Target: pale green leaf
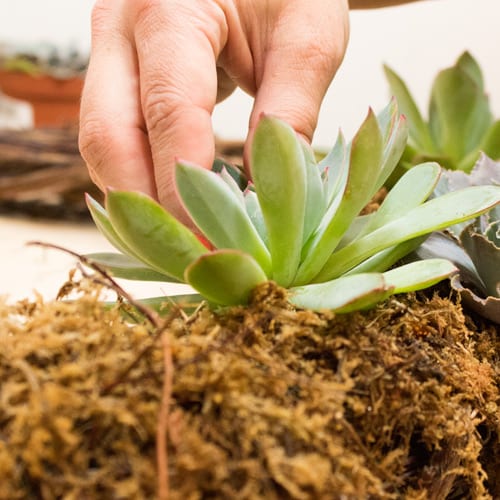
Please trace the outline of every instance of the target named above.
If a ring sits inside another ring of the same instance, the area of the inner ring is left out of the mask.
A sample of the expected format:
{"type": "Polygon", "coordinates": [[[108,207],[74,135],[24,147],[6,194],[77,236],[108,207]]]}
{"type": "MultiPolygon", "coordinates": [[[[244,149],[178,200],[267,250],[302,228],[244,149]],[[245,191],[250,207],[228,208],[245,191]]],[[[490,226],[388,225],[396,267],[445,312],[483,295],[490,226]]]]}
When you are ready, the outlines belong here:
{"type": "Polygon", "coordinates": [[[99,203],[88,194],[85,195],[86,203],[93,220],[98,229],[115,248],[123,253],[131,256],[135,256],[134,252],[127,246],[114,229],[107,212],[99,203]]]}
{"type": "Polygon", "coordinates": [[[229,174],[236,183],[241,191],[247,188],[248,183],[248,179],[242,167],[233,164],[221,158],[215,158],[211,170],[217,173],[222,173],[223,169],[229,174]]]}
{"type": "Polygon", "coordinates": [[[376,181],[373,186],[372,195],[374,195],[386,182],[393,172],[401,158],[408,140],[408,126],[406,118],[404,116],[400,116],[390,133],[384,146],[382,161],[382,165],[376,181]]]}
{"type": "Polygon", "coordinates": [[[500,297],[500,248],[481,234],[474,231],[473,226],[469,226],[461,233],[460,238],[463,246],[472,260],[480,278],[485,285],[487,296],[500,297]]]}
{"type": "Polygon", "coordinates": [[[476,289],[486,292],[486,287],[478,274],[473,262],[467,253],[455,238],[443,232],[434,232],[415,250],[415,256],[422,260],[437,258],[445,258],[451,261],[459,270],[463,281],[474,285],[476,289]]]}
{"type": "Polygon", "coordinates": [[[91,253],[84,256],[107,271],[113,277],[131,280],[151,281],[170,282],[178,282],[178,280],[155,270],[145,266],[138,260],[128,255],[113,253],[91,253]]]}
{"type": "Polygon", "coordinates": [[[492,117],[487,96],[468,73],[457,67],[452,67],[442,71],[437,75],[432,88],[429,109],[429,128],[433,138],[440,151],[448,156],[458,163],[466,156],[480,146],[481,141],[492,122],[492,117]]]}
{"type": "Polygon", "coordinates": [[[418,148],[432,154],[435,150],[435,146],[429,132],[429,130],[415,102],[403,80],[391,69],[385,65],[384,70],[393,96],[397,99],[399,110],[408,120],[410,133],[410,137],[418,148]]]}
{"type": "Polygon", "coordinates": [[[226,167],[223,167],[219,173],[220,177],[227,185],[231,190],[242,206],[244,202],[243,190],[241,190],[238,184],[234,178],[229,172],[226,167]]]}
{"type": "Polygon", "coordinates": [[[262,116],[256,129],[251,147],[251,173],[266,226],[273,268],[273,279],[282,286],[288,286],[294,279],[300,262],[307,191],[305,161],[301,145],[295,132],[290,126],[275,118],[268,116],[262,116]]]}
{"type": "Polygon", "coordinates": [[[209,254],[205,254],[192,263],[186,270],[184,279],[204,297],[214,303],[221,305],[238,305],[247,303],[254,288],[267,280],[265,273],[251,256],[240,251],[234,250],[218,250],[209,254]]]}
{"type": "Polygon", "coordinates": [[[480,150],[494,160],[500,160],[500,120],[496,120],[493,124],[488,130],[483,139],[480,146],[480,150]]]}
{"type": "Polygon", "coordinates": [[[372,212],[367,214],[357,216],[352,222],[348,229],[344,234],[336,249],[337,251],[349,244],[360,236],[360,235],[365,233],[364,229],[367,227],[371,219],[375,216],[376,212],[372,212]]]}
{"type": "Polygon", "coordinates": [[[268,246],[268,236],[261,208],[258,200],[257,195],[254,191],[250,189],[246,189],[244,193],[245,208],[249,217],[260,236],[265,245],[268,246]]]}
{"type": "Polygon", "coordinates": [[[405,215],[391,222],[355,241],[336,252],[330,257],[322,270],[313,280],[317,282],[327,281],[342,275],[371,256],[384,249],[398,244],[406,240],[420,236],[478,216],[500,202],[500,187],[492,186],[475,186],[458,191],[452,192],[431,200],[413,209],[405,215]]]}
{"type": "Polygon", "coordinates": [[[320,270],[336,247],[356,216],[370,199],[373,188],[373,179],[378,177],[380,172],[382,156],[382,135],[376,118],[371,110],[352,142],[349,174],[348,179],[339,204],[334,211],[328,210],[318,229],[306,246],[304,253],[303,261],[294,284],[304,284],[309,282],[320,270]]]}
{"type": "Polygon", "coordinates": [[[330,309],[339,312],[348,312],[369,307],[386,298],[391,293],[385,282],[381,273],[364,273],[358,275],[342,277],[328,282],[318,284],[306,285],[298,287],[294,287],[289,290],[289,301],[297,307],[306,308],[315,310],[330,309]]]}
{"type": "Polygon", "coordinates": [[[484,81],[481,69],[477,62],[467,50],[459,57],[455,65],[467,74],[475,83],[478,88],[482,91],[484,88],[484,81]]]}
{"type": "Polygon", "coordinates": [[[197,258],[208,251],[191,231],[149,197],[141,193],[110,190],[106,200],[106,208],[113,227],[125,244],[133,250],[137,257],[158,272],[167,274],[182,281],[185,268],[197,258]]]}
{"type": "Polygon", "coordinates": [[[382,134],[384,146],[388,143],[391,136],[394,130],[396,123],[398,119],[398,107],[396,98],[393,96],[388,103],[381,111],[377,113],[377,119],[382,134]]]}
{"type": "Polygon", "coordinates": [[[429,259],[410,263],[382,273],[388,286],[393,287],[392,294],[404,293],[429,287],[443,280],[458,271],[454,264],[445,259],[429,259]]]}
{"type": "Polygon", "coordinates": [[[307,191],[306,198],[306,204],[304,218],[303,242],[305,242],[318,225],[326,209],[326,199],[322,181],[320,171],[316,162],[314,152],[308,144],[302,142],[305,163],[307,191]]]}
{"type": "Polygon", "coordinates": [[[425,163],[414,167],[405,173],[396,184],[389,192],[379,208],[370,219],[362,231],[357,237],[362,236],[381,227],[389,222],[406,214],[412,209],[426,201],[433,191],[439,178],[440,172],[440,166],[436,163],[425,163]]]}
{"type": "Polygon", "coordinates": [[[393,265],[419,247],[424,242],[427,237],[427,235],[404,241],[396,245],[385,249],[362,261],[362,262],[345,273],[344,276],[367,272],[382,272],[387,270],[393,265]]]}
{"type": "Polygon", "coordinates": [[[190,216],[201,231],[216,248],[238,249],[251,255],[257,260],[266,273],[271,273],[271,262],[269,253],[247,213],[243,201],[223,179],[218,174],[197,166],[178,162],[176,170],[176,182],[179,194],[190,216]]]}
{"type": "Polygon", "coordinates": [[[350,145],[346,145],[343,135],[340,132],[335,145],[329,153],[318,165],[321,171],[322,179],[324,187],[324,194],[327,207],[331,206],[335,198],[344,190],[348,175],[350,155],[350,145]]]}

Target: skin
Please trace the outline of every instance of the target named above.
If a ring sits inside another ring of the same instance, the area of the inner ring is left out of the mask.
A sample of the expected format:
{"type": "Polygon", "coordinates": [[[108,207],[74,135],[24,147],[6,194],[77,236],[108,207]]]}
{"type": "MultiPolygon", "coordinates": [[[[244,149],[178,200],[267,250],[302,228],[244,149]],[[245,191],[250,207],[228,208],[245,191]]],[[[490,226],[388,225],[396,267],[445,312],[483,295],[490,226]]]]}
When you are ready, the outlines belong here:
{"type": "Polygon", "coordinates": [[[103,190],[109,187],[141,191],[157,199],[178,218],[190,224],[176,194],[173,181],[175,161],[178,157],[210,169],[214,155],[214,145],[211,115],[216,103],[230,95],[237,86],[255,98],[249,122],[248,145],[260,115],[264,112],[285,120],[309,142],[316,127],[320,105],[345,53],[349,33],[348,8],[381,7],[403,2],[392,0],[373,1],[321,0],[121,0],[97,0],[92,13],[92,48],[81,105],[80,148],[94,182],[103,190]]]}

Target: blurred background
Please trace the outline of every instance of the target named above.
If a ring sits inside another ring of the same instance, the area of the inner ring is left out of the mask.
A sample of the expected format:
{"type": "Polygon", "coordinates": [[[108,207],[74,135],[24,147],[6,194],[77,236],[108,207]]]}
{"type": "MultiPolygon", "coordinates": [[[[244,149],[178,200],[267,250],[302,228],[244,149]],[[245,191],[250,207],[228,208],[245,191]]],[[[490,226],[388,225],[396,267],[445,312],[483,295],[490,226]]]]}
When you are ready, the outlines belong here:
{"type": "MultiPolygon", "coordinates": [[[[352,12],[350,44],[342,66],[325,99],[314,141],[315,146],[324,148],[332,145],[340,126],[349,139],[360,124],[370,106],[377,110],[383,107],[389,99],[389,92],[381,66],[386,63],[398,72],[407,83],[420,106],[425,108],[433,78],[440,69],[451,66],[464,50],[469,50],[481,65],[495,116],[500,116],[500,68],[498,54],[500,47],[500,2],[496,0],[428,0],[408,5],[382,9],[352,12]]],[[[36,239],[65,245],[75,251],[84,252],[105,250],[110,247],[88,222],[60,220],[56,216],[47,221],[42,214],[29,216],[3,212],[0,217],[0,295],[7,293],[14,298],[30,295],[35,288],[50,299],[64,280],[73,260],[55,252],[25,246],[26,241],[36,239]]],[[[93,0],[1,0],[0,5],[0,43],[33,46],[46,44],[86,56],[90,45],[90,16],[93,0]]],[[[252,100],[240,91],[216,108],[213,119],[216,134],[223,139],[244,140],[252,100]]],[[[0,104],[0,132],[10,126],[29,126],[33,117],[30,106],[3,100],[0,104]]],[[[0,193],[6,176],[14,177],[11,161],[9,169],[0,170],[0,193]]],[[[0,143],[0,162],[4,150],[0,143]]]]}

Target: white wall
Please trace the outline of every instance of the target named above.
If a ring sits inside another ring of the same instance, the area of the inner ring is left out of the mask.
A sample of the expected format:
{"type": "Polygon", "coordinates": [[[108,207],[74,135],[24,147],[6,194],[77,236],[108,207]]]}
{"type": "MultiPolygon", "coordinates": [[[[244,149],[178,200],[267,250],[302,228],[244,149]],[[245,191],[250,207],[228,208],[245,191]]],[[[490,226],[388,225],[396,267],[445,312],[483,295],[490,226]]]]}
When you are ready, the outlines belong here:
{"type": "Polygon", "coordinates": [[[89,48],[90,14],[94,0],[0,0],[0,41],[13,41],[28,42],[47,41],[64,44],[74,43],[83,48],[89,48]]]}
{"type": "MultiPolygon", "coordinates": [[[[386,63],[398,72],[407,83],[420,106],[426,107],[430,87],[435,74],[441,69],[452,65],[463,50],[469,50],[482,66],[495,115],[500,118],[500,0],[430,0],[407,5],[383,9],[352,12],[350,44],[343,63],[324,101],[314,142],[320,146],[332,146],[339,127],[350,137],[361,123],[370,105],[376,110],[384,106],[389,98],[389,91],[383,75],[382,64],[386,63]]],[[[221,105],[215,116],[216,130],[232,137],[243,137],[246,129],[247,118],[251,103],[245,96],[237,95],[221,105]],[[245,110],[241,115],[235,115],[235,104],[245,110]]]]}
{"type": "MultiPolygon", "coordinates": [[[[384,61],[402,75],[421,104],[426,104],[431,81],[438,70],[452,64],[464,49],[469,49],[482,65],[496,115],[500,115],[500,0],[428,0],[404,6],[377,10],[352,12],[350,45],[344,63],[328,93],[320,117],[315,143],[324,146],[331,144],[340,125],[349,137],[361,122],[369,105],[379,110],[389,98],[381,67],[384,61]]],[[[27,41],[48,40],[60,43],[76,43],[82,47],[89,47],[89,18],[93,0],[0,0],[0,40],[14,40],[27,41]]],[[[241,138],[245,136],[251,100],[241,93],[237,93],[215,110],[214,121],[216,132],[227,138],[241,138]]]]}

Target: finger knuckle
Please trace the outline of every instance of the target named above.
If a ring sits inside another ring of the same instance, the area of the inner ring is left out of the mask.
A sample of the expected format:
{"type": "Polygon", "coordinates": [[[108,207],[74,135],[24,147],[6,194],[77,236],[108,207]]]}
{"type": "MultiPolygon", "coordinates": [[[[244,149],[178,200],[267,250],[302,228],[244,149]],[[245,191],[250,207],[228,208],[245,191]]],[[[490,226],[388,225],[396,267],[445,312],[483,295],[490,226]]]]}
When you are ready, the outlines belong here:
{"type": "Polygon", "coordinates": [[[103,0],[97,0],[92,9],[91,16],[91,23],[92,29],[94,33],[98,33],[105,32],[109,30],[110,19],[111,19],[113,11],[109,1],[103,0]]]}
{"type": "Polygon", "coordinates": [[[303,109],[299,109],[295,106],[291,105],[287,111],[287,120],[297,133],[308,140],[310,142],[312,139],[317,123],[317,116],[315,112],[311,111],[306,111],[303,109]]]}
{"type": "Polygon", "coordinates": [[[80,123],[79,136],[79,149],[82,157],[87,164],[93,180],[100,179],[105,171],[109,156],[116,142],[114,135],[111,131],[111,127],[101,120],[87,115],[80,123]]]}
{"type": "Polygon", "coordinates": [[[158,137],[163,135],[166,131],[170,129],[182,112],[184,105],[181,97],[165,87],[163,84],[152,84],[146,92],[143,101],[144,119],[145,119],[149,135],[153,137],[158,137]]]}
{"type": "MultiPolygon", "coordinates": [[[[163,0],[142,0],[135,4],[135,10],[134,14],[135,24],[135,28],[146,33],[149,33],[161,30],[164,25],[168,26],[171,22],[169,14],[166,7],[166,2],[163,0]]],[[[170,13],[172,17],[175,11],[170,13]]]]}

